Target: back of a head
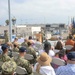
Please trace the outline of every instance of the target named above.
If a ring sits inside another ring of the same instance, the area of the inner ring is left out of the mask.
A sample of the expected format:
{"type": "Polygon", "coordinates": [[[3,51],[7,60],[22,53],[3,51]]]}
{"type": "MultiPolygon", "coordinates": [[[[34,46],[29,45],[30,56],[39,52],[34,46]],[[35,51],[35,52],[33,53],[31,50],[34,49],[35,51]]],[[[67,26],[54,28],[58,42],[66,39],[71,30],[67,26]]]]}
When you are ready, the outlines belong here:
{"type": "Polygon", "coordinates": [[[69,39],[72,39],[73,38],[72,35],[69,35],[69,39]]]}
{"type": "Polygon", "coordinates": [[[71,51],[73,52],[69,52],[67,55],[68,60],[73,61],[75,62],[75,51],[71,51]]]}
{"type": "Polygon", "coordinates": [[[62,43],[59,41],[58,41],[55,47],[55,49],[62,50],[63,48],[62,43]]]}
{"type": "Polygon", "coordinates": [[[17,42],[18,38],[18,37],[16,37],[15,39],[17,42]]]}
{"type": "Polygon", "coordinates": [[[31,46],[33,44],[31,42],[27,42],[28,46],[31,46]]]}
{"type": "Polygon", "coordinates": [[[29,40],[33,39],[32,38],[32,36],[29,36],[29,40]]]}
{"type": "Polygon", "coordinates": [[[66,54],[64,50],[61,50],[57,53],[59,54],[59,58],[64,57],[65,53],[66,54]]]}
{"type": "Polygon", "coordinates": [[[49,42],[45,42],[44,45],[44,49],[47,54],[48,54],[50,49],[51,49],[51,44],[49,42]]]}
{"type": "Polygon", "coordinates": [[[26,52],[26,48],[24,47],[20,47],[19,50],[20,53],[26,52]]]}
{"type": "Polygon", "coordinates": [[[4,51],[9,48],[8,47],[6,44],[5,44],[3,44],[1,48],[3,52],[4,51]]]}
{"type": "Polygon", "coordinates": [[[14,42],[14,47],[18,47],[18,42],[14,42]]]}

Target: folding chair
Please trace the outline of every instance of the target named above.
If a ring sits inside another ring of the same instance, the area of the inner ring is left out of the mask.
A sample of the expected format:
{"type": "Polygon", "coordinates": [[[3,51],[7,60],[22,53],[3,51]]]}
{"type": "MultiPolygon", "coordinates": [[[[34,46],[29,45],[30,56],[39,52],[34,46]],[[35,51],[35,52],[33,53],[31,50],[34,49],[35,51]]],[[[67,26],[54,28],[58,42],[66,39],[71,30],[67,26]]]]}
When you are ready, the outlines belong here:
{"type": "Polygon", "coordinates": [[[34,59],[33,55],[29,54],[25,54],[25,58],[26,60],[30,60],[34,59]]]}
{"type": "Polygon", "coordinates": [[[54,51],[53,49],[54,53],[57,53],[61,50],[54,49],[54,51]]]}
{"type": "Polygon", "coordinates": [[[16,59],[18,57],[19,53],[17,52],[12,52],[12,56],[16,59]]]}
{"type": "Polygon", "coordinates": [[[17,66],[16,73],[18,75],[27,75],[27,73],[26,69],[19,66],[17,66]]]}
{"type": "Polygon", "coordinates": [[[37,49],[37,51],[42,50],[43,49],[43,45],[41,44],[35,44],[35,45],[37,49]]]}
{"type": "Polygon", "coordinates": [[[70,50],[74,47],[71,45],[67,45],[65,46],[66,50],[70,50]]]}
{"type": "Polygon", "coordinates": [[[64,66],[65,65],[65,61],[61,59],[56,57],[52,57],[52,63],[60,66],[64,66]]]}

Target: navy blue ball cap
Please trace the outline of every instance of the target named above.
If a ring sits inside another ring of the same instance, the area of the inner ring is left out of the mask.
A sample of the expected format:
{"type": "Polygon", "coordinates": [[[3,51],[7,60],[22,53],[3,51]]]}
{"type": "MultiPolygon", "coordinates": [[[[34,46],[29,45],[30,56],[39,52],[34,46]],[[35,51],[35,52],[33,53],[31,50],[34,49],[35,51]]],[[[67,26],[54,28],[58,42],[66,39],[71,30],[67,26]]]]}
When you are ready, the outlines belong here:
{"type": "Polygon", "coordinates": [[[9,48],[8,47],[6,44],[5,44],[3,44],[1,48],[3,51],[9,48]]]}
{"type": "Polygon", "coordinates": [[[75,51],[71,51],[73,52],[69,52],[67,55],[67,58],[72,61],[75,61],[75,51]]]}
{"type": "Polygon", "coordinates": [[[19,52],[26,52],[26,48],[24,47],[20,47],[19,50],[19,52]]]}

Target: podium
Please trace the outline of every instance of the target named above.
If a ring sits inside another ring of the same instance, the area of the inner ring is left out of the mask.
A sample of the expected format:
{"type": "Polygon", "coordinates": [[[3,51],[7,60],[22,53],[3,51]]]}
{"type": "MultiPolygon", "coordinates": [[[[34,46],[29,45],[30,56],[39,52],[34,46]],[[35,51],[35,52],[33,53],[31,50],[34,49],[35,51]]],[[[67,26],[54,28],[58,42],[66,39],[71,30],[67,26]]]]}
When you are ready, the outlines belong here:
{"type": "Polygon", "coordinates": [[[42,43],[43,38],[42,40],[42,34],[40,33],[36,34],[35,33],[36,38],[42,43]]]}

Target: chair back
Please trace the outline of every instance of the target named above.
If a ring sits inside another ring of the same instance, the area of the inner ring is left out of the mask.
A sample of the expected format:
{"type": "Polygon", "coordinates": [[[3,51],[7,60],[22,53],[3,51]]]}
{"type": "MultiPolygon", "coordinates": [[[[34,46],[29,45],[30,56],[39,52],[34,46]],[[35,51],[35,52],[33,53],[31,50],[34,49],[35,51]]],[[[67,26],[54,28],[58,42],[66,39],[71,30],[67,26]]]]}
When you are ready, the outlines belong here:
{"type": "Polygon", "coordinates": [[[26,69],[19,66],[17,66],[16,73],[16,74],[21,75],[27,75],[27,73],[26,69]]]}
{"type": "Polygon", "coordinates": [[[67,45],[65,46],[66,50],[70,50],[74,47],[71,45],[67,45]]]}
{"type": "Polygon", "coordinates": [[[57,53],[61,50],[54,49],[54,51],[53,49],[54,53],[57,53]]]}
{"type": "Polygon", "coordinates": [[[34,59],[33,55],[29,54],[25,54],[25,58],[26,60],[30,60],[34,59]]]}
{"type": "Polygon", "coordinates": [[[65,61],[59,58],[55,57],[52,58],[52,63],[57,65],[64,66],[65,65],[65,61]]]}
{"type": "Polygon", "coordinates": [[[37,52],[38,51],[43,49],[43,44],[35,44],[37,52]]]}
{"type": "Polygon", "coordinates": [[[19,53],[17,52],[12,52],[12,56],[16,59],[18,57],[19,53]]]}

